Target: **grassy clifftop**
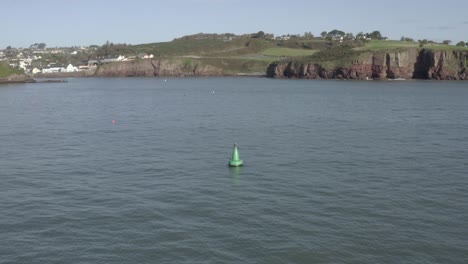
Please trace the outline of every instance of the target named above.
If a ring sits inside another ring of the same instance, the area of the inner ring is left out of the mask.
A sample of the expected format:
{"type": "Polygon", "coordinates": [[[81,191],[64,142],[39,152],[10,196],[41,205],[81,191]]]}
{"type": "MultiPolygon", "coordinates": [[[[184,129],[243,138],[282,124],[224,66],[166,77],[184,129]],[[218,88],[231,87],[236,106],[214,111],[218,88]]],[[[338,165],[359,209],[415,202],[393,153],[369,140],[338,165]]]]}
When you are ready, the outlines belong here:
{"type": "Polygon", "coordinates": [[[422,47],[420,46],[418,42],[399,41],[393,40],[374,40],[367,43],[360,49],[364,49],[373,51],[377,51],[381,50],[386,51],[391,51],[397,49],[401,50],[411,48],[421,48],[432,50],[450,51],[454,50],[455,51],[468,51],[468,47],[462,47],[450,45],[441,44],[437,43],[430,43],[426,44],[422,47]]]}
{"type": "MultiPolygon", "coordinates": [[[[335,41],[329,41],[322,39],[314,39],[308,40],[301,38],[292,38],[288,40],[279,40],[242,37],[227,40],[219,39],[201,39],[197,38],[191,39],[179,39],[169,42],[152,43],[128,46],[119,51],[124,53],[131,54],[142,52],[151,53],[155,55],[168,56],[192,55],[218,57],[222,54],[228,56],[235,56],[249,54],[266,54],[277,56],[299,56],[308,55],[308,52],[302,51],[318,51],[332,47],[341,46],[351,47],[356,50],[367,50],[371,51],[380,50],[388,50],[414,48],[419,48],[419,42],[388,40],[373,40],[364,42],[358,41],[346,41],[342,43],[335,41]]],[[[468,50],[468,47],[463,47],[434,43],[426,43],[423,48],[437,50],[468,50]]]]}

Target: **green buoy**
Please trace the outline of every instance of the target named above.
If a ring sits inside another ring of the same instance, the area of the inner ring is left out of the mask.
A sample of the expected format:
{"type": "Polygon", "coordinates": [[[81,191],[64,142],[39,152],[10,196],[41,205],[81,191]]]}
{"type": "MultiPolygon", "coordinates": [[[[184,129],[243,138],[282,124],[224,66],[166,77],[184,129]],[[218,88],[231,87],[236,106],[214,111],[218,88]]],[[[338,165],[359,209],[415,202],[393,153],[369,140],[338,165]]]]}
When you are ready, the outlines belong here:
{"type": "Polygon", "coordinates": [[[237,143],[235,143],[234,146],[234,148],[231,160],[229,162],[229,166],[232,167],[238,167],[243,165],[243,161],[239,159],[239,154],[237,148],[237,143]]]}

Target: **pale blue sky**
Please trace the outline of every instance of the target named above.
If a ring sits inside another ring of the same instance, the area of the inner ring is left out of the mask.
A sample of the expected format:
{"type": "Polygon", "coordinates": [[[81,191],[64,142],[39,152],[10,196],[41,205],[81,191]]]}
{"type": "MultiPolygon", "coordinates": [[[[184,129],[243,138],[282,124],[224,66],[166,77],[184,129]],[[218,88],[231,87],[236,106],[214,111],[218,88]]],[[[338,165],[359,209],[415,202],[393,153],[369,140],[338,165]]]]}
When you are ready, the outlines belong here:
{"type": "Polygon", "coordinates": [[[202,32],[209,33],[232,33],[239,34],[263,31],[277,35],[286,34],[302,34],[309,31],[318,36],[322,31],[337,29],[356,34],[361,31],[366,32],[377,30],[391,39],[399,39],[402,35],[418,39],[425,38],[436,41],[448,39],[455,43],[461,40],[468,41],[468,1],[454,0],[437,1],[433,0],[425,1],[396,0],[390,1],[361,0],[349,1],[344,0],[326,1],[302,0],[289,1],[281,0],[171,0],[160,1],[140,0],[127,1],[113,0],[2,0],[0,4],[1,19],[3,23],[0,40],[0,49],[10,45],[14,47],[26,47],[37,42],[45,42],[48,47],[98,44],[102,45],[108,40],[115,43],[126,43],[133,44],[168,41],[180,36],[202,32]]]}

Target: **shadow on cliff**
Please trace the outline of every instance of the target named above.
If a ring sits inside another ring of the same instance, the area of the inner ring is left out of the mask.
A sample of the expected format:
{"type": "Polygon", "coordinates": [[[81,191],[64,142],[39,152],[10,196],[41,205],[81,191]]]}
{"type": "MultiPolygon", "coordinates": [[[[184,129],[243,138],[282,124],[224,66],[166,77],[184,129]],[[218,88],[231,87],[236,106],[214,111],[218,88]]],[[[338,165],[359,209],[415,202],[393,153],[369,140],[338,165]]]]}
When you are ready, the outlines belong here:
{"type": "Polygon", "coordinates": [[[430,78],[429,73],[430,68],[434,65],[434,54],[431,52],[424,49],[421,49],[418,54],[417,59],[414,65],[414,69],[412,78],[415,79],[428,79],[430,78]]]}

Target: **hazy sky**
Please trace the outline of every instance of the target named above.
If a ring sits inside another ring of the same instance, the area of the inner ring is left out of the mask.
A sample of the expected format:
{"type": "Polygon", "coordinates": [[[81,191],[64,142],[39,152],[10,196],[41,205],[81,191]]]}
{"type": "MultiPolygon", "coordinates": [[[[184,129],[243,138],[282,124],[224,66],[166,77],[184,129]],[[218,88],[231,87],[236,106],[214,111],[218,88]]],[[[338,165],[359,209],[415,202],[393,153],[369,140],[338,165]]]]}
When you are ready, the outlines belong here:
{"type": "Polygon", "coordinates": [[[241,34],[262,31],[276,35],[287,34],[302,34],[306,31],[318,36],[320,32],[336,29],[354,33],[378,30],[391,39],[399,39],[403,35],[417,39],[427,39],[436,41],[451,40],[455,43],[461,40],[468,41],[468,1],[463,0],[425,1],[395,0],[391,1],[359,0],[352,1],[346,0],[323,1],[303,0],[171,0],[160,1],[140,0],[125,1],[118,0],[1,0],[0,5],[2,27],[0,41],[0,49],[10,45],[14,47],[28,47],[33,43],[45,42],[48,47],[60,46],[89,45],[93,44],[102,45],[108,40],[115,43],[127,43],[132,44],[169,41],[180,36],[202,32],[207,33],[230,33],[241,34]]]}

